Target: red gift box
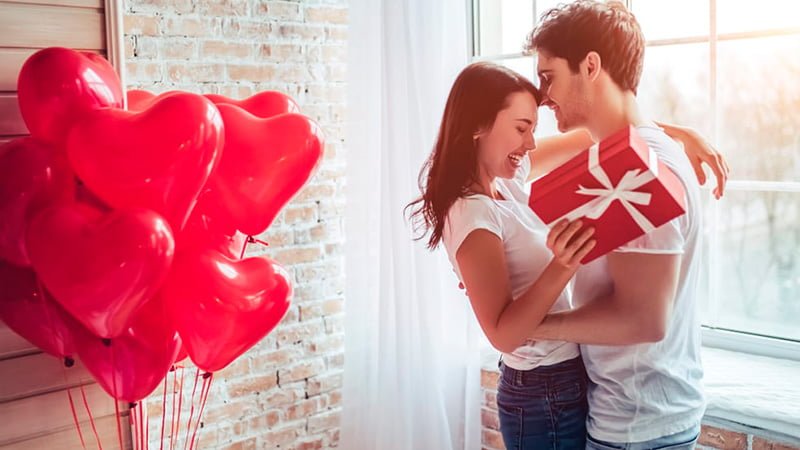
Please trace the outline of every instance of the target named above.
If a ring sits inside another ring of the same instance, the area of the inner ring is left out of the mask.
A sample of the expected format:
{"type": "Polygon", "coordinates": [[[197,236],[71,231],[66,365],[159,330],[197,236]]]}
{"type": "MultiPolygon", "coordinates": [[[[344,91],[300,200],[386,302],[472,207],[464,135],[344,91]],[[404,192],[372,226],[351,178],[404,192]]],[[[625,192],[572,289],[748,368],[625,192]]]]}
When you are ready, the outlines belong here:
{"type": "Polygon", "coordinates": [[[550,226],[563,218],[570,220],[581,218],[585,226],[595,227],[594,238],[597,242],[593,249],[581,262],[585,264],[651,231],[672,219],[685,213],[685,193],[682,183],[674,173],[660,161],[640,136],[634,127],[630,126],[617,132],[573,158],[532,184],[529,205],[542,221],[550,226]]]}

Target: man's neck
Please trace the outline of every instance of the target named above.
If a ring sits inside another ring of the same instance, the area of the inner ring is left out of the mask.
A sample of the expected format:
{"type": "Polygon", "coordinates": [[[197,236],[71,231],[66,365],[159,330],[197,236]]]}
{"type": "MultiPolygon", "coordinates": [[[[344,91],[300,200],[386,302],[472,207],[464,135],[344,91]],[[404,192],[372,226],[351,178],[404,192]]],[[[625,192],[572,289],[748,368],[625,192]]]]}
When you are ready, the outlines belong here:
{"type": "Polygon", "coordinates": [[[593,121],[590,131],[596,141],[602,140],[623,128],[631,125],[636,126],[644,125],[646,122],[639,110],[635,95],[631,91],[621,92],[621,95],[608,95],[604,101],[600,102],[598,106],[593,113],[593,121]]]}

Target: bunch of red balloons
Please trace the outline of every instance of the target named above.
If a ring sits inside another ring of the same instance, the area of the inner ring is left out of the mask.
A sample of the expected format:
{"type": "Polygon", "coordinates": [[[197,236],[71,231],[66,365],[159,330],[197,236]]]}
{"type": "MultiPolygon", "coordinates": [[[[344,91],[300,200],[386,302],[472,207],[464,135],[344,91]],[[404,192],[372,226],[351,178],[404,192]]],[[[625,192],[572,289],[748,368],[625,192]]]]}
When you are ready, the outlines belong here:
{"type": "Polygon", "coordinates": [[[269,333],[287,313],[293,290],[285,269],[265,256],[242,258],[246,237],[263,233],[296,192],[308,181],[322,157],[324,141],[319,126],[300,113],[295,101],[280,93],[267,90],[240,102],[226,97],[174,91],[156,95],[143,91],[127,92],[128,109],[123,109],[123,88],[112,66],[99,55],[62,48],[47,48],[32,55],[22,67],[18,81],[19,107],[32,136],[14,140],[0,148],[0,317],[12,329],[48,353],[69,360],[76,354],[104,389],[117,399],[135,403],[152,392],[175,362],[187,355],[201,369],[211,373],[223,368],[269,333]]]}

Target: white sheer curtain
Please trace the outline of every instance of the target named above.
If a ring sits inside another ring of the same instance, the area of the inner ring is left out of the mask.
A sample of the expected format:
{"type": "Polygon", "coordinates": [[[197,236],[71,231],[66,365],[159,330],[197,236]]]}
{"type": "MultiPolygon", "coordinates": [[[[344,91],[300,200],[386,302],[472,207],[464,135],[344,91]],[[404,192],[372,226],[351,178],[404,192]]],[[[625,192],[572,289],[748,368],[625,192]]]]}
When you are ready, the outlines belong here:
{"type": "Polygon", "coordinates": [[[413,242],[411,227],[403,218],[403,207],[418,195],[417,176],[422,164],[432,148],[449,88],[458,72],[468,63],[467,0],[351,0],[350,19],[347,162],[345,358],[341,447],[346,450],[480,449],[479,328],[442,251],[427,252],[423,241],[413,242]]]}

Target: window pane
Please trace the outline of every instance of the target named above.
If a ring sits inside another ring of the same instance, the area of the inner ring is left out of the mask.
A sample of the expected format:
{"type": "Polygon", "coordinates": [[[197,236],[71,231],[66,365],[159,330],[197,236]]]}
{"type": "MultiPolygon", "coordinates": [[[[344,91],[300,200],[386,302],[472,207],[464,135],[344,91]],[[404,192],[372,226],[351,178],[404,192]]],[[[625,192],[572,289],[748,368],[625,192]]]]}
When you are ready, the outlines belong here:
{"type": "Polygon", "coordinates": [[[640,84],[638,99],[643,112],[652,119],[689,126],[696,129],[706,136],[710,136],[711,126],[711,115],[709,89],[709,55],[708,44],[686,44],[667,46],[646,47],[643,75],[640,84]],[[680,61],[680,66],[676,67],[676,61],[680,61]]]}
{"type": "MultiPolygon", "coordinates": [[[[708,0],[632,0],[632,10],[641,26],[645,37],[648,41],[666,39],[699,36],[708,36],[710,32],[709,7],[708,0]]],[[[727,0],[720,0],[724,3],[727,0]]]]}
{"type": "Polygon", "coordinates": [[[718,65],[718,98],[720,122],[718,146],[727,156],[732,168],[731,178],[766,181],[800,181],[800,82],[800,35],[719,42],[718,65]]]}
{"type": "Polygon", "coordinates": [[[800,27],[800,4],[795,0],[761,0],[754,2],[747,0],[717,0],[717,28],[719,34],[783,28],[800,27]]]}
{"type": "Polygon", "coordinates": [[[522,52],[527,36],[533,28],[533,0],[484,0],[479,2],[478,20],[479,28],[479,55],[487,56],[522,52]]]}
{"type": "Polygon", "coordinates": [[[719,276],[717,284],[720,305],[716,310],[719,315],[714,320],[717,326],[765,335],[800,340],[800,327],[796,326],[800,319],[800,193],[728,191],[722,199],[718,232],[718,252],[719,276]]]}

